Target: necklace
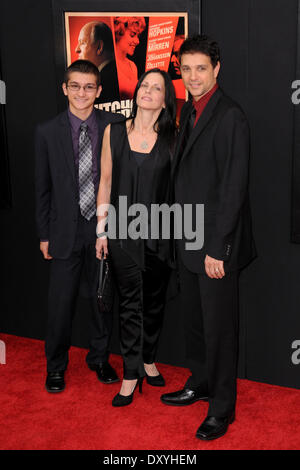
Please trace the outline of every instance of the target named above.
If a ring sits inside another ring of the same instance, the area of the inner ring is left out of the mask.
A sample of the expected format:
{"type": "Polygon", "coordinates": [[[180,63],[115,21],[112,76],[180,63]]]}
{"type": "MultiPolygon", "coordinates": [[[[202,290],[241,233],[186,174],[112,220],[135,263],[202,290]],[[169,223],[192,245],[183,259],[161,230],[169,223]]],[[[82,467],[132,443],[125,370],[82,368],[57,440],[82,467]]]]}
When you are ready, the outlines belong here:
{"type": "Polygon", "coordinates": [[[145,150],[149,148],[149,144],[146,136],[150,137],[150,136],[153,132],[154,131],[147,130],[142,131],[142,129],[136,128],[135,129],[135,130],[142,138],[143,139],[140,144],[140,148],[143,150],[145,150]]]}
{"type": "Polygon", "coordinates": [[[142,141],[140,145],[141,149],[145,150],[147,149],[149,145],[147,141],[145,140],[143,141],[142,141]]]}

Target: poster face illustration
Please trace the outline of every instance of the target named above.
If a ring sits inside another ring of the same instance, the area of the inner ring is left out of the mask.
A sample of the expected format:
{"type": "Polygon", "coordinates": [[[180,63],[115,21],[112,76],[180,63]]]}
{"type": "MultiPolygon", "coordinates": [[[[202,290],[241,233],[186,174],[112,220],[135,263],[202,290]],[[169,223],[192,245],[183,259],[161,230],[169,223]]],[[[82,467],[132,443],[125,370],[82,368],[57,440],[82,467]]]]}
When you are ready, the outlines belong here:
{"type": "Polygon", "coordinates": [[[186,98],[186,94],[181,77],[178,59],[178,53],[181,45],[188,33],[187,29],[188,19],[187,13],[135,13],[65,12],[65,30],[67,58],[67,65],[78,59],[89,60],[97,66],[101,74],[102,90],[100,97],[96,102],[96,107],[107,111],[120,112],[127,117],[130,115],[133,94],[139,78],[144,72],[155,68],[159,68],[169,73],[174,85],[176,93],[178,114],[186,98]]]}

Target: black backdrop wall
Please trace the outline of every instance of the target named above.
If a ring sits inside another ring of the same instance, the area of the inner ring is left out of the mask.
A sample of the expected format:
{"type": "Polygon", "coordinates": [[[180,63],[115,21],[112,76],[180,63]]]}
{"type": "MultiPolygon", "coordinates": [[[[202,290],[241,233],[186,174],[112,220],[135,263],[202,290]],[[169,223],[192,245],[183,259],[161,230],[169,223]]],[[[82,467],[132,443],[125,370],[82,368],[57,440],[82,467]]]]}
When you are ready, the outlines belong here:
{"type": "MultiPolygon", "coordinates": [[[[240,294],[241,328],[239,377],[275,384],[300,388],[300,365],[292,362],[292,343],[300,337],[300,292],[299,285],[300,246],[290,244],[290,211],[293,127],[292,81],[300,77],[295,77],[297,34],[297,0],[202,0],[202,31],[215,37],[221,45],[222,57],[221,87],[242,105],[249,119],[252,138],[251,182],[250,187],[254,230],[259,256],[241,275],[240,294]]],[[[56,82],[54,56],[51,0],[1,0],[0,35],[2,74],[7,86],[6,114],[12,194],[12,209],[1,210],[0,257],[2,276],[0,302],[0,332],[42,339],[45,331],[48,270],[47,262],[42,260],[35,231],[34,212],[34,177],[33,132],[37,123],[56,114],[56,82]]],[[[158,357],[159,361],[184,366],[184,343],[182,335],[183,316],[178,307],[178,298],[168,303],[158,357]]],[[[88,305],[80,298],[74,323],[73,345],[87,347],[86,320],[88,305]]],[[[116,311],[114,335],[112,339],[112,351],[118,353],[118,324],[116,311]]]]}

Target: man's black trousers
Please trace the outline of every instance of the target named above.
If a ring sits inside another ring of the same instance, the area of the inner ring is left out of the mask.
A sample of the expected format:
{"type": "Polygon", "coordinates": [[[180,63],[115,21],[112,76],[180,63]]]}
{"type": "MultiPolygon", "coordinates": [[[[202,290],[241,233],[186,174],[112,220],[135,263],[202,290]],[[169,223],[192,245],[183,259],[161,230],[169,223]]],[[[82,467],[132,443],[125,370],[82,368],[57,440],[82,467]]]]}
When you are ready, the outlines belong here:
{"type": "MultiPolygon", "coordinates": [[[[66,259],[51,259],[48,305],[48,317],[45,347],[48,372],[66,370],[68,362],[68,353],[71,343],[72,322],[76,306],[76,301],[80,286],[81,274],[86,281],[85,297],[89,298],[91,308],[85,313],[89,318],[89,351],[86,358],[87,363],[97,364],[108,360],[108,346],[112,328],[113,317],[112,312],[107,314],[100,313],[98,309],[96,292],[99,273],[99,262],[96,257],[95,246],[96,216],[89,221],[79,215],[76,239],[71,255],[66,259]]],[[[51,245],[49,251],[51,256],[51,245]]]]}
{"type": "Polygon", "coordinates": [[[187,269],[182,260],[179,258],[179,268],[181,299],[181,310],[184,317],[187,361],[192,374],[187,381],[185,387],[192,389],[200,387],[209,397],[209,405],[208,416],[224,417],[229,415],[234,411],[236,399],[236,385],[238,342],[238,271],[227,273],[223,279],[211,279],[205,274],[193,273],[187,269]]]}

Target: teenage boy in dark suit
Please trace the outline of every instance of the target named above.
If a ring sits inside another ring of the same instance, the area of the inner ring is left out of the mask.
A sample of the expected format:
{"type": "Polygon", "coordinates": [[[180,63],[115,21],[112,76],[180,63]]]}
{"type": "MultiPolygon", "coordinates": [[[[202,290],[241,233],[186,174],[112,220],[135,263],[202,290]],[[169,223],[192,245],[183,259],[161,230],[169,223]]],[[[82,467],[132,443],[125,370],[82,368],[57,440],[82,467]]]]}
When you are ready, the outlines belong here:
{"type": "Polygon", "coordinates": [[[65,72],[63,91],[68,100],[68,109],[49,121],[38,126],[36,133],[36,214],[40,248],[46,260],[51,260],[48,305],[48,317],[45,347],[47,362],[47,370],[46,389],[50,392],[59,392],[65,389],[64,373],[67,368],[73,316],[80,280],[81,270],[85,270],[88,281],[92,310],[89,322],[89,351],[86,358],[89,368],[96,371],[100,381],[107,384],[113,383],[119,380],[114,370],[108,362],[108,347],[112,326],[112,315],[98,311],[96,294],[98,267],[95,250],[96,234],[96,198],[100,177],[100,157],[103,134],[106,126],[113,121],[123,119],[120,115],[109,113],[95,109],[93,104],[102,91],[99,69],[87,60],[78,60],[70,65],[65,72]]]}

